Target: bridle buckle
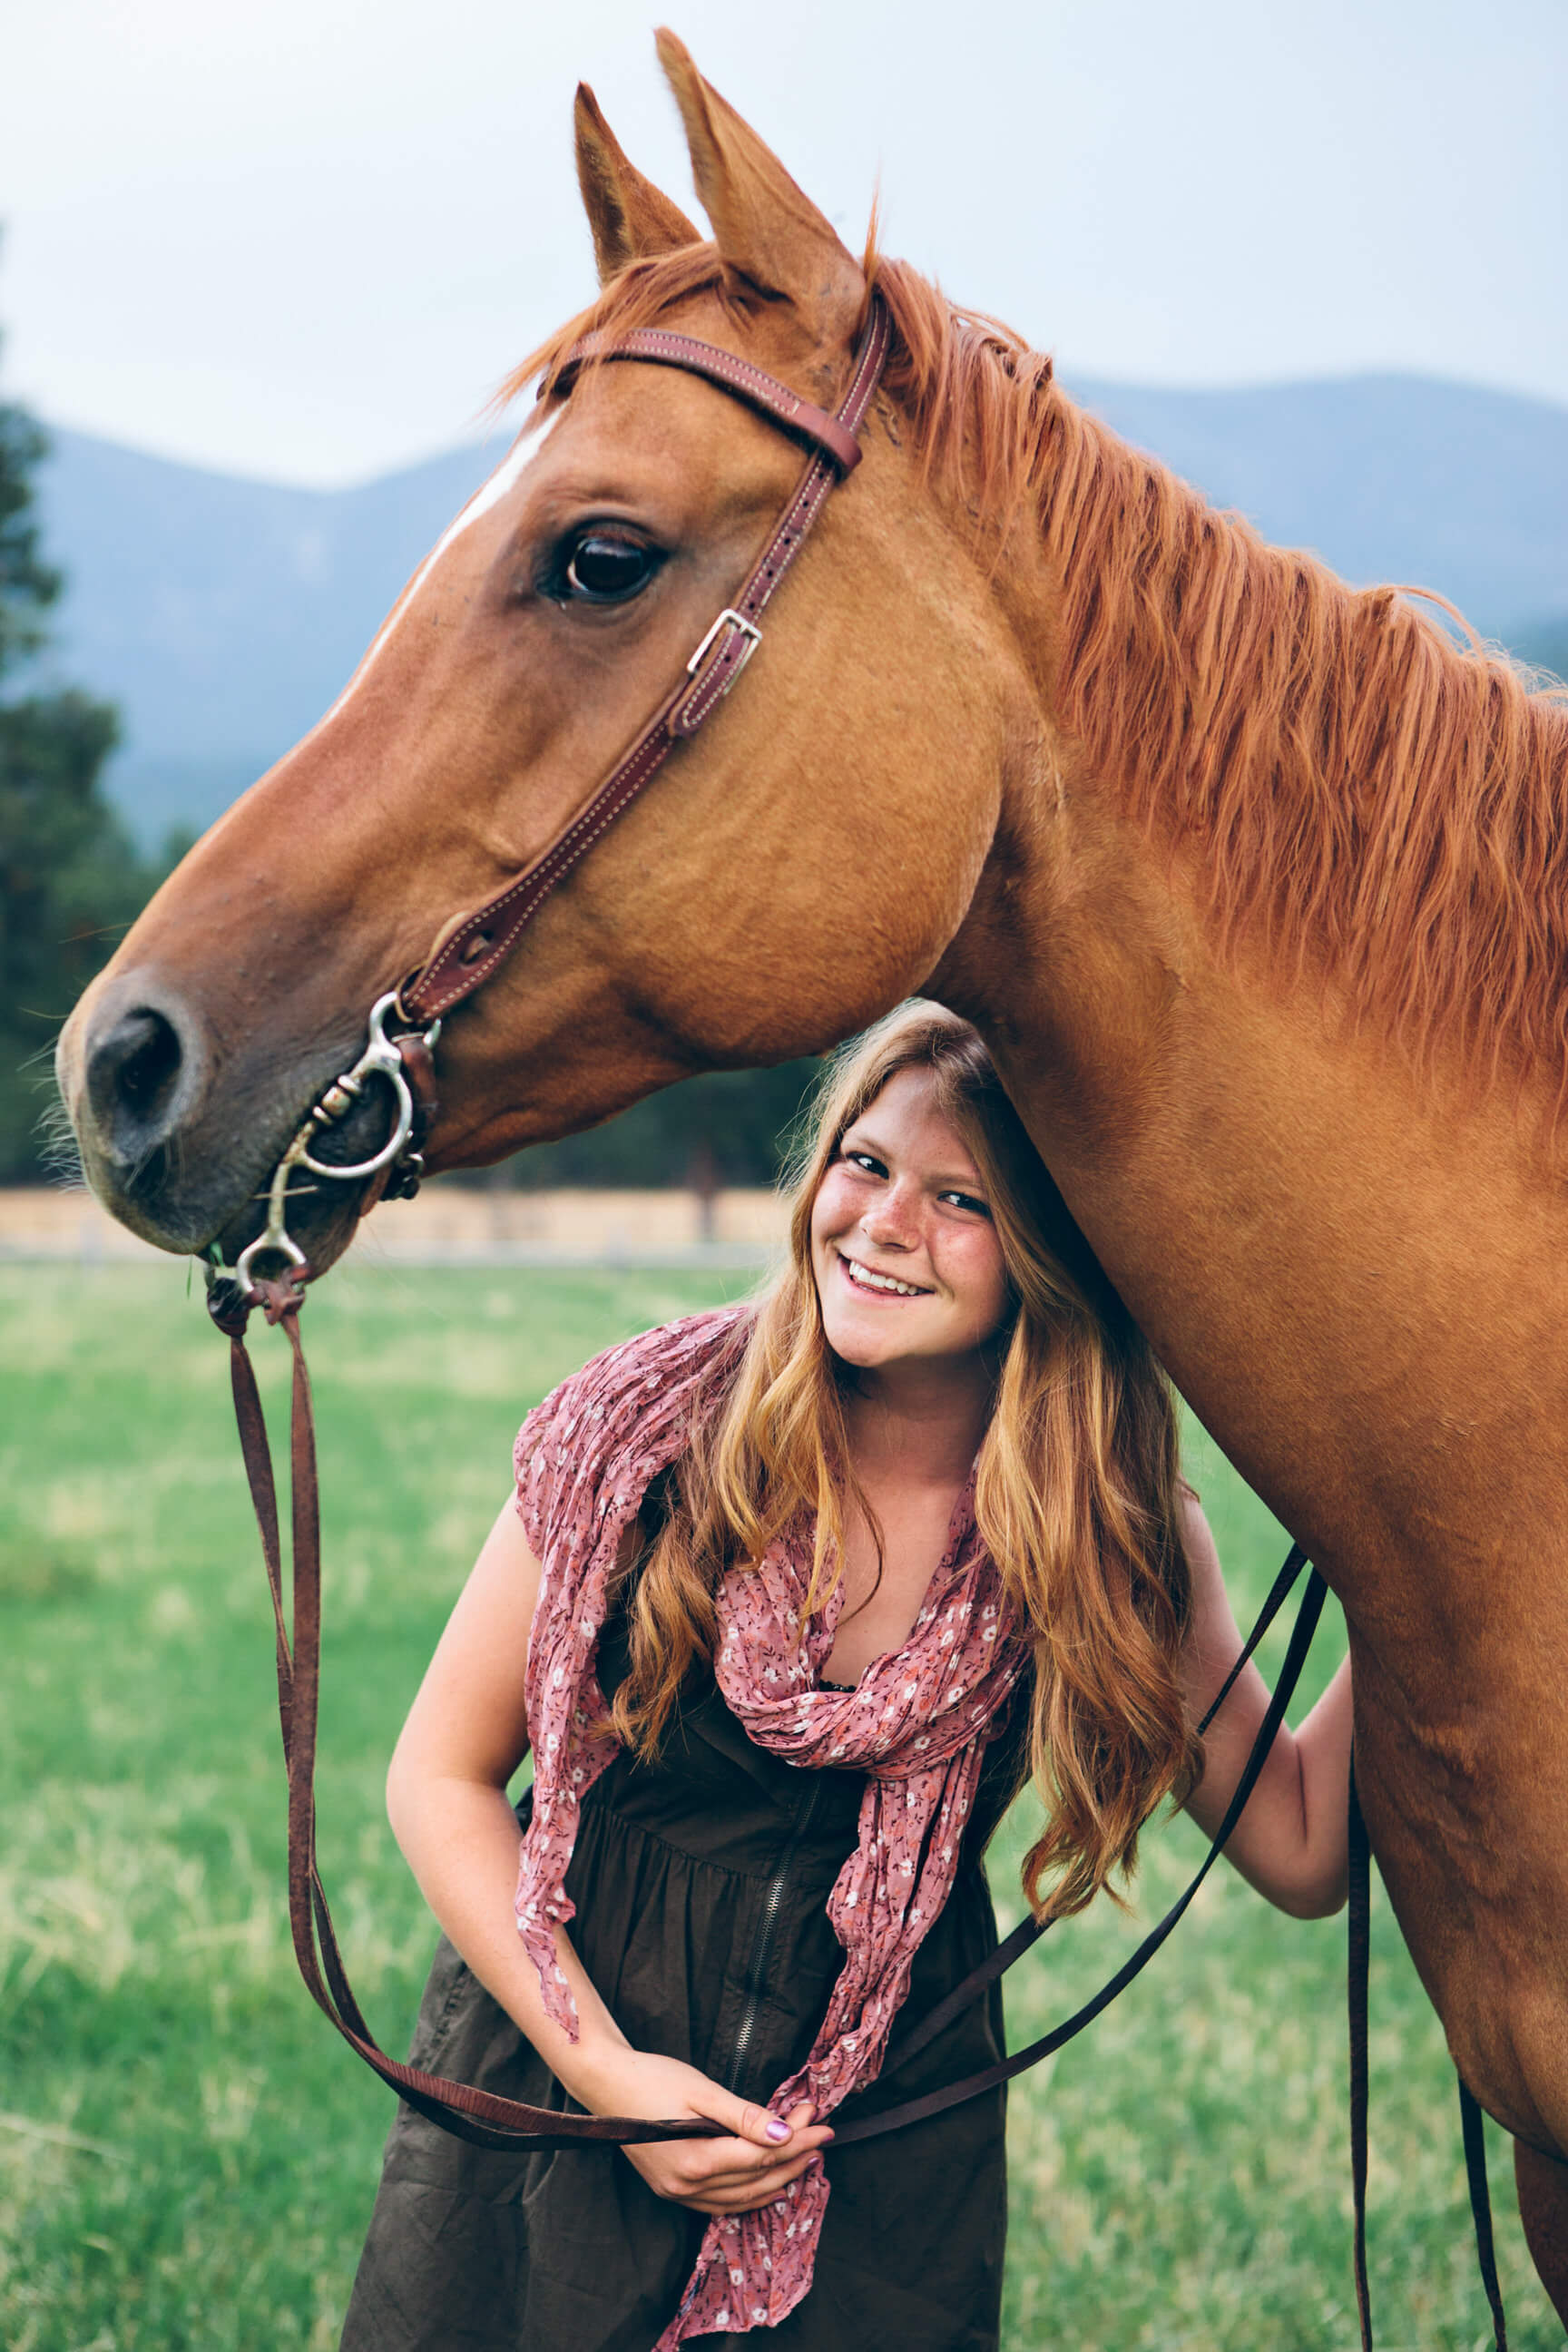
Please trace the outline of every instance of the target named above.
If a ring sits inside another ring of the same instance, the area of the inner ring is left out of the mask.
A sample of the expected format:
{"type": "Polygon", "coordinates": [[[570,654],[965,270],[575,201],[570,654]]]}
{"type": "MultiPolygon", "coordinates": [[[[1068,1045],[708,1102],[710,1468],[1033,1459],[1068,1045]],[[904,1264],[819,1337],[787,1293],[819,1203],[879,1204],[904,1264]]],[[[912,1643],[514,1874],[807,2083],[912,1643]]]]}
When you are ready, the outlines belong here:
{"type": "Polygon", "coordinates": [[[725,607],[714,620],[686,664],[687,676],[695,677],[721,632],[727,628],[739,632],[745,643],[720,693],[726,695],[739,677],[762,640],[762,632],[756,625],[732,607],[725,607]]]}

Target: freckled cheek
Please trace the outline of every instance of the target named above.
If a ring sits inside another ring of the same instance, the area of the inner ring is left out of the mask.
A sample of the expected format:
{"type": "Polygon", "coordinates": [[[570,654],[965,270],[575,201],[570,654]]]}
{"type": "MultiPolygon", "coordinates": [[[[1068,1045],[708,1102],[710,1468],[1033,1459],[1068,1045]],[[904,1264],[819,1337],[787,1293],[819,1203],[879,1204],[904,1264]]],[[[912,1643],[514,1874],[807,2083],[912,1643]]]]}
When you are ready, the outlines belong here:
{"type": "Polygon", "coordinates": [[[813,1209],[811,1229],[814,1250],[822,1250],[831,1239],[841,1234],[853,1224],[858,1210],[858,1200],[855,1189],[831,1171],[819,1188],[813,1209]]]}
{"type": "Polygon", "coordinates": [[[989,1332],[1000,1322],[1007,1306],[1007,1286],[1000,1251],[990,1227],[961,1237],[948,1233],[931,1249],[933,1265],[961,1307],[978,1328],[989,1332]]]}
{"type": "Polygon", "coordinates": [[[826,1281],[833,1261],[833,1244],[841,1241],[851,1221],[844,1202],[830,1196],[825,1187],[819,1192],[813,1210],[811,1224],[811,1262],[819,1290],[826,1281]]]}

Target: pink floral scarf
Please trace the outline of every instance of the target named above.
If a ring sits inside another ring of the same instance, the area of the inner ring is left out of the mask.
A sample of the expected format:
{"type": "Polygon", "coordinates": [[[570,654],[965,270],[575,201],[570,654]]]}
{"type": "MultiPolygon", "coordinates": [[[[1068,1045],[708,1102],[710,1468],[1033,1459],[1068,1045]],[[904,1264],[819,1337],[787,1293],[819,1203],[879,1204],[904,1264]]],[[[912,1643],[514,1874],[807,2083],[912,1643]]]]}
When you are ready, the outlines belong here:
{"type": "MultiPolygon", "coordinates": [[[[875,1661],[850,1692],[820,1685],[843,1596],[837,1591],[798,1635],[810,1565],[809,1536],[773,1543],[759,1565],[730,1572],[719,1592],[718,1687],[752,1741],[800,1766],[856,1769],[868,1775],[856,1845],[832,1889],[827,1912],[847,1958],[807,2061],[767,2102],[776,2114],[809,2096],[819,2119],[877,2076],[919,1946],[949,1897],[988,1735],[1025,1664],[996,1570],[975,1533],[966,1497],[909,1641],[875,1661]]],[[[547,2012],[576,2039],[576,2007],[556,1959],[552,1932],[574,1915],[563,1884],[575,1843],[581,1798],[619,1751],[595,1669],[611,1569],[650,1480],[683,1451],[695,1414],[713,1408],[744,1341],[743,1309],[727,1309],[656,1329],[607,1352],[557,1389],[524,1423],[517,1443],[518,1507],[544,1572],[531,1639],[526,1708],[535,1762],[532,1818],[522,1841],[516,1908],[520,1934],[540,1976],[547,2012]]],[[[808,2291],[829,2185],[820,2159],[763,2211],[710,2221],[679,2309],[653,2352],[667,2352],[691,2336],[777,2326],[808,2291]]]]}

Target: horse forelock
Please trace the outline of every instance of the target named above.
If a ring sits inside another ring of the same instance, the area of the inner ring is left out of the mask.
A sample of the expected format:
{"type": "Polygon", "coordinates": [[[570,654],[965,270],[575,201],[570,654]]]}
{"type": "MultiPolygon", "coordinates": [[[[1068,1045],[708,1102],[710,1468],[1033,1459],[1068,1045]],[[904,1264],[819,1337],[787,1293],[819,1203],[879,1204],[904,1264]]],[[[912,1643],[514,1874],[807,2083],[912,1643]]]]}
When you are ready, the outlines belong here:
{"type": "MultiPolygon", "coordinates": [[[[1457,644],[1391,586],[1352,591],[1310,554],[1276,548],[1077,405],[1053,379],[1051,361],[996,320],[955,306],[909,265],[880,255],[872,230],[865,256],[867,282],[889,305],[895,333],[883,383],[933,496],[959,501],[1001,562],[1021,522],[1034,524],[1058,589],[1053,716],[1103,790],[1191,865],[1221,951],[1259,941],[1280,971],[1327,970],[1352,1018],[1386,1030],[1422,1064],[1456,1061],[1476,1079],[1543,1077],[1559,1119],[1568,1104],[1568,708],[1497,652],[1457,644]]],[[[540,378],[547,392],[580,337],[632,333],[679,303],[710,294],[746,329],[716,247],[703,244],[635,264],[528,359],[502,390],[506,400],[540,378]]]]}

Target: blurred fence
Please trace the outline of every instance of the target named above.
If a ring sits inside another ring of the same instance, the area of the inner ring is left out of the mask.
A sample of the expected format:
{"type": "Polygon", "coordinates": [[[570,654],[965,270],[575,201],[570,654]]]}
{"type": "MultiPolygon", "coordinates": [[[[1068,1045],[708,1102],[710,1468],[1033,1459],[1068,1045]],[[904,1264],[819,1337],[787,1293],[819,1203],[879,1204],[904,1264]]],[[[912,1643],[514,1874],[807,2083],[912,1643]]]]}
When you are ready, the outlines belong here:
{"type": "MultiPolygon", "coordinates": [[[[766,1189],[721,1189],[716,1192],[582,1189],[529,1192],[444,1184],[437,1181],[412,1201],[384,1204],[373,1212],[355,1247],[367,1260],[414,1265],[666,1265],[761,1267],[783,1250],[786,1225],[779,1198],[766,1189]]],[[[121,1228],[82,1190],[18,1188],[0,1191],[0,1261],[44,1261],[85,1265],[153,1260],[162,1255],[121,1228]]]]}

